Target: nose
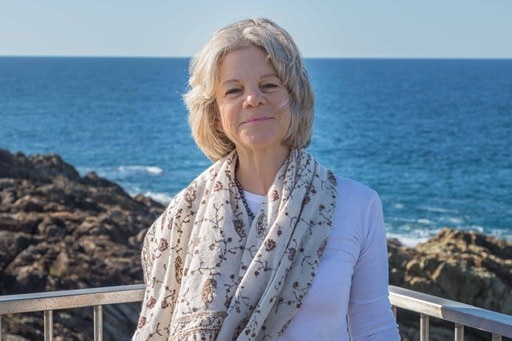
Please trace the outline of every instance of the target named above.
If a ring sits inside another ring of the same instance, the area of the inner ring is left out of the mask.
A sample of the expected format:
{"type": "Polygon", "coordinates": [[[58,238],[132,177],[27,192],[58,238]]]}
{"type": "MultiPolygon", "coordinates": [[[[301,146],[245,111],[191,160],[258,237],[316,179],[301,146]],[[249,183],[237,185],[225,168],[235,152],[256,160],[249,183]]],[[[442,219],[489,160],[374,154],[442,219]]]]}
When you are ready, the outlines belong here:
{"type": "Polygon", "coordinates": [[[243,107],[247,109],[250,108],[258,107],[260,105],[265,103],[265,97],[261,92],[257,90],[252,90],[254,91],[248,91],[246,95],[243,103],[243,107]]]}

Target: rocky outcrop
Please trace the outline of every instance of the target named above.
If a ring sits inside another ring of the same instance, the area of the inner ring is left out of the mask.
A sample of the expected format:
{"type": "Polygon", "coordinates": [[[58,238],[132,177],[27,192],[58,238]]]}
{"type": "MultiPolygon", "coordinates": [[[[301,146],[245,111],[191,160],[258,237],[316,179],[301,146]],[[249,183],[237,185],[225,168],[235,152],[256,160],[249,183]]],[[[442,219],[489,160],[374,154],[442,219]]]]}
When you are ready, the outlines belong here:
{"type": "MultiPolygon", "coordinates": [[[[413,248],[406,248],[395,240],[389,240],[388,244],[390,267],[390,284],[452,300],[458,301],[478,307],[506,314],[512,315],[512,242],[508,242],[478,233],[445,228],[441,230],[434,238],[413,248]]],[[[401,332],[412,340],[418,340],[419,318],[416,314],[399,312],[398,316],[401,326],[401,332]]],[[[441,323],[432,318],[431,324],[431,340],[444,340],[453,339],[453,324],[441,323]]],[[[466,328],[465,335],[465,340],[489,340],[491,335],[466,328]]]]}
{"type": "MultiPolygon", "coordinates": [[[[38,155],[27,157],[20,153],[12,154],[0,149],[0,295],[142,283],[142,274],[140,264],[140,244],[146,229],[164,208],[161,204],[142,196],[131,197],[118,185],[90,173],[83,177],[71,166],[55,155],[42,156],[38,155]]],[[[92,340],[91,310],[55,312],[55,339],[68,340],[92,340]]],[[[125,340],[134,330],[140,308],[138,304],[109,306],[104,314],[105,324],[105,340],[125,340]],[[122,325],[123,328],[109,329],[109,325],[122,325]],[[114,315],[123,320],[113,320],[114,315]]],[[[15,334],[22,340],[42,340],[42,313],[3,317],[4,335],[15,334]]]]}
{"type": "MultiPolygon", "coordinates": [[[[90,173],[83,177],[71,166],[55,155],[27,156],[20,153],[12,154],[0,149],[0,295],[143,283],[139,257],[141,241],[147,228],[164,208],[161,204],[140,195],[132,198],[118,185],[90,173]]],[[[388,242],[391,284],[512,315],[512,243],[476,233],[444,228],[433,239],[409,249],[392,238],[388,242]]],[[[55,340],[92,340],[92,309],[79,309],[54,313],[55,340]]],[[[104,315],[104,340],[126,340],[135,328],[141,303],[107,306],[104,315]]],[[[42,340],[42,313],[3,316],[2,325],[4,336],[16,334],[18,340],[42,340]]],[[[399,311],[398,318],[403,339],[418,340],[419,318],[417,314],[399,311]]],[[[431,340],[453,340],[453,325],[437,322],[433,319],[431,323],[431,340]]],[[[488,340],[490,335],[467,329],[465,340],[488,340]]]]}

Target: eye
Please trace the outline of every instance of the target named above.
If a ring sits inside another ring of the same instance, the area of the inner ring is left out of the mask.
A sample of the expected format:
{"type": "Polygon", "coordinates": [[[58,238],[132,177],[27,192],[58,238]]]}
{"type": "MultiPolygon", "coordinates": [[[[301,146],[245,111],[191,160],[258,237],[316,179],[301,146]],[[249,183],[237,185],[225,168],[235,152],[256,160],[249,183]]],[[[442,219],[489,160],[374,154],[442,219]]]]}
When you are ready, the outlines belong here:
{"type": "Polygon", "coordinates": [[[241,88],[230,88],[225,91],[225,96],[234,95],[239,94],[241,92],[241,88]]]}
{"type": "Polygon", "coordinates": [[[268,90],[273,90],[281,88],[279,87],[281,86],[277,83],[269,82],[271,83],[264,83],[262,86],[263,89],[268,90]]]}

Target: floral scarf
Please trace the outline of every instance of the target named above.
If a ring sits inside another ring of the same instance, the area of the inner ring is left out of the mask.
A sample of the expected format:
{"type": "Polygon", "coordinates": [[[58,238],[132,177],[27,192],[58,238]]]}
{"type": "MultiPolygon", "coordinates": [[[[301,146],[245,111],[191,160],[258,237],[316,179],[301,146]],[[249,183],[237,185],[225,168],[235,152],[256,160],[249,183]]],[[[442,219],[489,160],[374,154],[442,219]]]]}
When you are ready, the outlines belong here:
{"type": "Polygon", "coordinates": [[[165,211],[148,230],[143,245],[142,260],[146,290],[135,340],[275,340],[285,329],[299,308],[311,284],[327,242],[336,202],[336,181],[332,172],[324,168],[306,150],[298,149],[292,151],[277,175],[260,210],[251,224],[234,179],[234,172],[238,157],[235,151],[215,163],[200,175],[185,189],[175,196],[165,211]]]}

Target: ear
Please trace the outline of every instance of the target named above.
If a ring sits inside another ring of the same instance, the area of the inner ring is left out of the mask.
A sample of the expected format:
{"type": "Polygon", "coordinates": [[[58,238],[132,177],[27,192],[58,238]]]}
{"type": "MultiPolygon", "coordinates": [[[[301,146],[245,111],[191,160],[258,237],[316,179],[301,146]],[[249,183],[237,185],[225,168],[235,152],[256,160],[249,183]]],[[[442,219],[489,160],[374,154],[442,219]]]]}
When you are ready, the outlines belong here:
{"type": "Polygon", "coordinates": [[[219,116],[215,115],[214,121],[213,123],[215,126],[215,130],[222,133],[224,132],[224,128],[222,127],[222,123],[219,116]]]}
{"type": "Polygon", "coordinates": [[[215,103],[214,104],[215,106],[212,111],[213,111],[213,124],[215,129],[219,132],[224,133],[220,116],[218,106],[215,99],[215,103]]]}
{"type": "Polygon", "coordinates": [[[223,127],[220,118],[216,118],[215,121],[215,126],[216,130],[222,133],[224,133],[223,127]]]}

